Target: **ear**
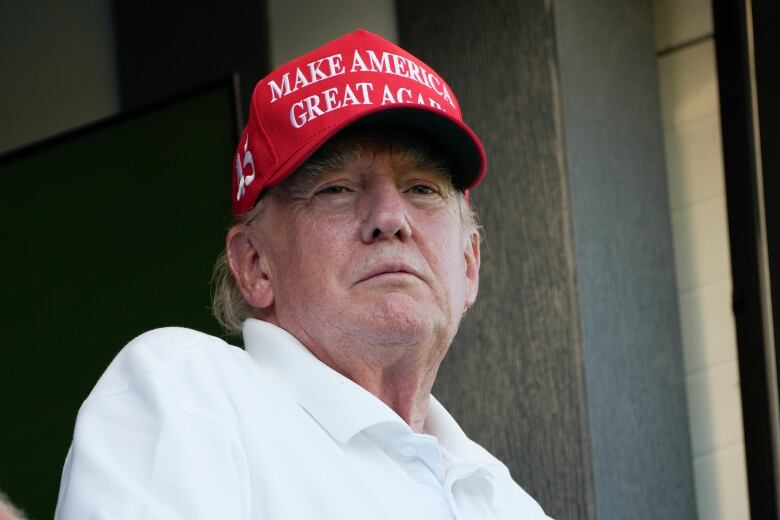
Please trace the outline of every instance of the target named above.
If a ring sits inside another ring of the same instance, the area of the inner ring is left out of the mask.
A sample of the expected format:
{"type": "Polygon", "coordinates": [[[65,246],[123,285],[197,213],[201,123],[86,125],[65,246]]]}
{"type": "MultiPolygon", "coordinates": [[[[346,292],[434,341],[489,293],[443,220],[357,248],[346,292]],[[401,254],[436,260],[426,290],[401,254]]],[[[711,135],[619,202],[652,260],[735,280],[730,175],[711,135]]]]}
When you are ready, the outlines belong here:
{"type": "Polygon", "coordinates": [[[252,307],[260,309],[267,309],[272,305],[274,300],[273,291],[270,282],[268,261],[259,236],[247,224],[237,224],[228,231],[226,239],[226,249],[229,266],[238,287],[246,302],[252,307]]]}
{"type": "Polygon", "coordinates": [[[478,230],[474,230],[464,245],[464,250],[466,273],[466,307],[468,308],[472,306],[476,300],[479,284],[479,272],[481,259],[480,256],[480,235],[478,230]]]}

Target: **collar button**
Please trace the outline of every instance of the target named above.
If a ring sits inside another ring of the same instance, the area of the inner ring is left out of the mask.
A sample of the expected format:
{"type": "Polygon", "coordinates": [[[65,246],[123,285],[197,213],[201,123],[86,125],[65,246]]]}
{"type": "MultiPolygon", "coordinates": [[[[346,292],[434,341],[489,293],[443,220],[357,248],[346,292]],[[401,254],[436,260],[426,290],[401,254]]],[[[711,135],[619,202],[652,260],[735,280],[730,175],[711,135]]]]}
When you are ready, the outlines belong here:
{"type": "Polygon", "coordinates": [[[404,457],[411,458],[417,455],[417,450],[413,444],[407,443],[402,445],[401,445],[398,451],[404,457]]]}

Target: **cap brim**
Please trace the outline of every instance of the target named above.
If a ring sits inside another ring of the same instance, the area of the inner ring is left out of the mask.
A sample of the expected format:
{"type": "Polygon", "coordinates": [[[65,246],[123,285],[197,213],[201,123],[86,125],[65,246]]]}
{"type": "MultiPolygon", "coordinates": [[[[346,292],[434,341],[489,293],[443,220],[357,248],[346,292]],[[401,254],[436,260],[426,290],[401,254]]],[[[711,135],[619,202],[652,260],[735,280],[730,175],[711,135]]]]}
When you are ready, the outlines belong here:
{"type": "Polygon", "coordinates": [[[409,128],[421,134],[445,156],[450,164],[456,187],[462,190],[470,189],[480,182],[486,171],[486,157],[481,143],[475,134],[465,125],[442,116],[442,112],[408,107],[397,107],[368,114],[347,125],[344,129],[357,127],[365,125],[384,124],[409,128]]]}
{"type": "Polygon", "coordinates": [[[477,185],[485,175],[487,164],[486,156],[481,143],[476,135],[468,126],[437,109],[425,106],[411,107],[405,104],[374,107],[345,120],[339,125],[335,125],[306,143],[281,166],[274,176],[266,181],[265,186],[269,188],[279,183],[296,170],[323,145],[341,131],[346,129],[369,124],[390,124],[411,129],[423,135],[446,156],[452,168],[453,179],[458,189],[467,190],[477,185]]]}

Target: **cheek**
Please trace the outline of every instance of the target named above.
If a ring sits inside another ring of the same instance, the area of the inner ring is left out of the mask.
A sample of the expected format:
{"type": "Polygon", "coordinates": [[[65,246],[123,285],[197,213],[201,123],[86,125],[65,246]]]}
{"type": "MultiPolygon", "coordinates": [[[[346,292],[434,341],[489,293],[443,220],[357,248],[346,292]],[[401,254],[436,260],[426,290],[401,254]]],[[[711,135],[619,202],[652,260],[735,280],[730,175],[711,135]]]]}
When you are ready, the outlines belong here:
{"type": "Polygon", "coordinates": [[[464,256],[458,244],[453,244],[453,248],[450,252],[448,264],[448,270],[447,274],[449,283],[449,290],[453,300],[453,304],[460,304],[462,299],[465,298],[466,276],[466,266],[464,256]]]}
{"type": "Polygon", "coordinates": [[[439,274],[439,279],[448,295],[454,304],[458,298],[464,294],[466,273],[466,265],[464,253],[464,245],[462,240],[460,228],[453,230],[450,226],[432,230],[433,236],[437,236],[442,239],[430,245],[430,256],[435,264],[434,268],[439,274]]]}
{"type": "Polygon", "coordinates": [[[291,230],[286,236],[285,245],[275,259],[276,271],[276,283],[279,287],[279,296],[300,299],[304,297],[318,299],[324,298],[323,294],[336,289],[336,282],[342,275],[343,267],[349,259],[341,234],[328,230],[327,226],[322,226],[315,229],[291,230]]]}

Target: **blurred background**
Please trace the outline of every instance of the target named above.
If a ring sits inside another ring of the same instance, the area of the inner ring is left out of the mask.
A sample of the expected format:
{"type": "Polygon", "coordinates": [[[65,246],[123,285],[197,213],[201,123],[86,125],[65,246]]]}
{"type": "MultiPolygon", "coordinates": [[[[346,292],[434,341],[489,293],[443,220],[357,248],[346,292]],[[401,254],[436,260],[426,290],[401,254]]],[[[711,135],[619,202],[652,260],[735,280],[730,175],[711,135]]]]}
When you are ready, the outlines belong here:
{"type": "Polygon", "coordinates": [[[153,327],[179,325],[220,334],[209,312],[209,275],[227,229],[232,156],[254,83],[274,67],[354,28],[365,28],[399,44],[434,67],[454,88],[466,119],[485,143],[489,161],[488,177],[473,195],[485,232],[480,300],[465,320],[434,391],[472,437],[505,461],[517,481],[557,519],[778,519],[778,379],[774,340],[780,272],[776,211],[779,122],[777,67],[772,62],[778,43],[769,2],[710,0],[496,0],[477,2],[462,0],[228,0],[223,2],[38,0],[0,2],[0,160],[4,287],[0,347],[0,488],[33,519],[51,518],[78,407],[118,350],[133,337],[153,327]]]}

